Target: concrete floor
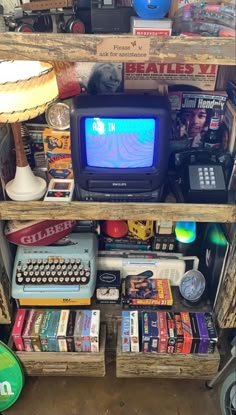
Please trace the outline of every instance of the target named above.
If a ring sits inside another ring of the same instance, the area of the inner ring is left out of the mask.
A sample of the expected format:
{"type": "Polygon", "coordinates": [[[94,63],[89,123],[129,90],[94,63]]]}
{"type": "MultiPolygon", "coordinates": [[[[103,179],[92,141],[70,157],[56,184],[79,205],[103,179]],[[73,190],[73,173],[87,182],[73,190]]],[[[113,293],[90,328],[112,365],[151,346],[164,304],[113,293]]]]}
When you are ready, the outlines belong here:
{"type": "Polygon", "coordinates": [[[107,375],[103,378],[44,377],[26,378],[26,383],[20,398],[11,408],[4,412],[4,415],[99,415],[220,415],[217,386],[212,390],[207,390],[203,381],[159,379],[116,379],[115,374],[115,366],[111,363],[107,368],[107,375]]]}

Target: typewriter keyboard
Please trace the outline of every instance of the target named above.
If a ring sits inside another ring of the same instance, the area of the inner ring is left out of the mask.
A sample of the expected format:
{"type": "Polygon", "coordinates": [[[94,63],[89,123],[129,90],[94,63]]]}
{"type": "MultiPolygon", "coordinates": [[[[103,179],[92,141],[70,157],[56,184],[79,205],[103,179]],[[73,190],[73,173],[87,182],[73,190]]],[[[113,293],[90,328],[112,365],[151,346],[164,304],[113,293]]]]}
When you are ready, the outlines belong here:
{"type": "Polygon", "coordinates": [[[25,285],[29,284],[38,285],[84,285],[89,283],[90,277],[90,265],[89,261],[85,262],[77,258],[75,259],[71,258],[65,259],[64,258],[52,257],[53,258],[27,260],[25,264],[20,260],[17,265],[16,282],[19,285],[25,285]]]}

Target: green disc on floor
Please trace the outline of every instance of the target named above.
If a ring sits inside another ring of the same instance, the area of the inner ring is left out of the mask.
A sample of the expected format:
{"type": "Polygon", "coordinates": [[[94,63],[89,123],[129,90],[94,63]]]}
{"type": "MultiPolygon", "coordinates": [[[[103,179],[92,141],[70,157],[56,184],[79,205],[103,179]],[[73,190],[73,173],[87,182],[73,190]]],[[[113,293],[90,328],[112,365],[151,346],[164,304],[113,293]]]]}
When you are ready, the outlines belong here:
{"type": "Polygon", "coordinates": [[[0,412],[6,410],[15,403],[19,396],[22,390],[24,382],[24,374],[20,362],[16,356],[4,343],[0,341],[0,412]]]}

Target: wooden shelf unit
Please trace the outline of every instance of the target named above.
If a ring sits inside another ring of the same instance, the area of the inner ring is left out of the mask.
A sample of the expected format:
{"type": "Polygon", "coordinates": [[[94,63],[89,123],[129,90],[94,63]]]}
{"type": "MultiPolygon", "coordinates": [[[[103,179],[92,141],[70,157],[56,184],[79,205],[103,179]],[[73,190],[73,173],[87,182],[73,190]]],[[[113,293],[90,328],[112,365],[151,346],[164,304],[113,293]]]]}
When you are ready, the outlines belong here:
{"type": "Polygon", "coordinates": [[[231,38],[207,37],[185,37],[175,36],[151,37],[135,36],[127,34],[121,35],[86,35],[43,33],[25,33],[7,32],[0,35],[0,59],[34,60],[35,59],[49,61],[70,61],[68,62],[82,61],[137,62],[182,63],[210,64],[227,65],[235,65],[235,39],[231,38]],[[139,44],[145,46],[145,56],[141,58],[134,54],[130,57],[120,55],[116,56],[110,54],[111,49],[115,44],[123,46],[129,46],[134,39],[139,44]],[[100,54],[101,49],[105,54],[100,54]],[[110,56],[105,56],[107,51],[110,56]]]}
{"type": "MultiPolygon", "coordinates": [[[[153,37],[147,38],[128,35],[81,35],[42,33],[1,33],[0,40],[0,59],[60,61],[75,62],[100,62],[104,61],[115,62],[139,62],[215,64],[234,66],[236,61],[235,39],[230,38],[180,37],[153,37]],[[145,45],[145,55],[142,59],[138,56],[132,55],[123,58],[118,53],[116,57],[111,55],[112,45],[118,45],[129,46],[134,39],[139,45],[145,45]]],[[[168,203],[164,204],[120,203],[101,203],[73,202],[65,204],[45,202],[31,202],[27,203],[9,202],[0,202],[0,220],[11,219],[21,220],[60,219],[124,219],[155,220],[160,219],[197,221],[198,222],[219,222],[231,224],[236,223],[236,207],[231,205],[197,205],[168,203]]],[[[117,377],[146,376],[189,378],[212,378],[219,368],[219,354],[195,356],[188,355],[174,356],[166,355],[158,356],[138,354],[127,354],[121,353],[121,346],[118,340],[117,357],[117,377]]],[[[86,369],[88,360],[81,354],[77,356],[69,354],[52,353],[18,353],[27,374],[34,375],[83,375],[86,369]]],[[[223,328],[236,327],[235,303],[236,291],[234,282],[235,268],[231,266],[236,257],[235,248],[231,253],[221,285],[219,299],[216,305],[216,309],[219,326],[223,328]]],[[[117,329],[121,311],[119,306],[112,308],[111,315],[104,306],[104,312],[109,322],[108,327],[114,335],[117,329]]],[[[104,355],[100,357],[99,370],[96,362],[91,363],[91,375],[95,376],[99,372],[102,377],[105,373],[104,355]]]]}

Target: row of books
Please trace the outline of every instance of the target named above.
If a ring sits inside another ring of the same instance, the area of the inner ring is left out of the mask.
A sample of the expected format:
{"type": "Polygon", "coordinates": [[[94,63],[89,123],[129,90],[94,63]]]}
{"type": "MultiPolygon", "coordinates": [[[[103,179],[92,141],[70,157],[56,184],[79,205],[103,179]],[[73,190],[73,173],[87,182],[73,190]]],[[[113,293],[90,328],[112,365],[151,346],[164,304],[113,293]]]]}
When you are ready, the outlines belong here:
{"type": "Polygon", "coordinates": [[[18,309],[15,320],[12,332],[12,336],[16,350],[30,352],[99,352],[100,310],[53,310],[33,309],[29,310],[23,309],[18,309]]]}
{"type": "Polygon", "coordinates": [[[216,328],[214,322],[212,313],[207,313],[199,312],[195,313],[191,312],[179,312],[179,313],[159,311],[142,311],[139,319],[138,310],[130,311],[126,310],[122,312],[122,326],[121,330],[122,344],[122,352],[137,352],[176,353],[186,354],[193,353],[214,353],[218,338],[216,328]]]}

